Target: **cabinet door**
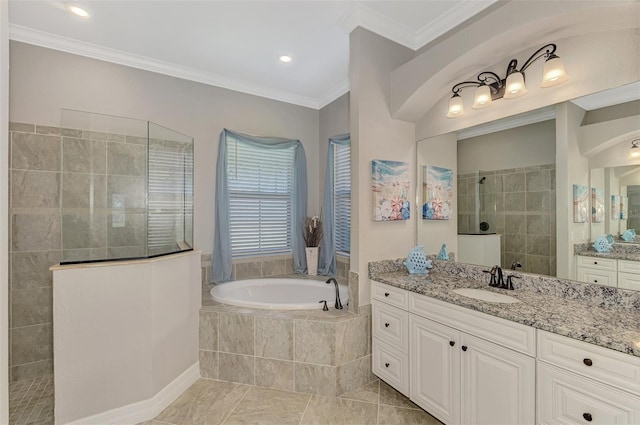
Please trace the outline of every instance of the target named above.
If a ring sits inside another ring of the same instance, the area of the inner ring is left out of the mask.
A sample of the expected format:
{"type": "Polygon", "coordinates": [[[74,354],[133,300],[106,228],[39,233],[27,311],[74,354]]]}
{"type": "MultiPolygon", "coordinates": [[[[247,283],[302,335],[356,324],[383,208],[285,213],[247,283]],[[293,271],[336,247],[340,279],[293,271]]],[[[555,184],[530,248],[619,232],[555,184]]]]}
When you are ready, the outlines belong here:
{"type": "Polygon", "coordinates": [[[462,333],[461,350],[461,371],[462,377],[461,402],[462,424],[510,425],[523,424],[533,424],[535,420],[535,359],[478,338],[462,333]]]}
{"type": "Polygon", "coordinates": [[[460,332],[451,328],[421,317],[410,315],[410,392],[412,401],[446,424],[460,424],[460,332]]]}
{"type": "Polygon", "coordinates": [[[640,274],[634,274],[623,272],[618,272],[618,287],[622,289],[640,290],[640,274]]]}

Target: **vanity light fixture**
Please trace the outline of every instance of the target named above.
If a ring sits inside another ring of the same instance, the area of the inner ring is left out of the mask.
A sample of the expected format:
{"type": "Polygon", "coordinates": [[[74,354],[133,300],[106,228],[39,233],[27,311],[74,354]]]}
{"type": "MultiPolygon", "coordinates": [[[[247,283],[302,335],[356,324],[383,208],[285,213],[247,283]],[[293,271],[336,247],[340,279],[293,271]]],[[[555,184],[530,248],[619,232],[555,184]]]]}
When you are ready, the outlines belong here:
{"type": "Polygon", "coordinates": [[[543,79],[541,87],[549,87],[558,85],[568,80],[563,63],[555,53],[557,46],[551,43],[540,48],[530,56],[521,68],[517,69],[517,60],[513,59],[509,62],[506,72],[506,77],[502,78],[493,72],[483,71],[477,75],[477,81],[465,81],[455,84],[452,88],[453,95],[449,103],[448,118],[454,118],[464,114],[463,100],[460,94],[463,88],[470,87],[476,87],[474,101],[472,108],[477,109],[488,107],[493,101],[501,98],[512,99],[525,95],[528,91],[525,84],[525,76],[524,72],[533,62],[542,57],[546,58],[543,70],[543,79]]]}
{"type": "Polygon", "coordinates": [[[629,156],[631,158],[639,158],[640,156],[640,137],[639,139],[635,139],[631,141],[631,145],[632,145],[630,149],[629,156]]]}

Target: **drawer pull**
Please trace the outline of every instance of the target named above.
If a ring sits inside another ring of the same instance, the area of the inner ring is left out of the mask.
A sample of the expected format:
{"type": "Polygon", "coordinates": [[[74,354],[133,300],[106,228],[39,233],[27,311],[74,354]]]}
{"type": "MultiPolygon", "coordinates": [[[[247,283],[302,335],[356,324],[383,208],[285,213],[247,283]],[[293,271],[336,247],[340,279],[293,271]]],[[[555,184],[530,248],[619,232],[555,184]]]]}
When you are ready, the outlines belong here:
{"type": "Polygon", "coordinates": [[[453,347],[455,345],[455,341],[451,341],[450,340],[449,345],[453,347]]]}
{"type": "Polygon", "coordinates": [[[385,323],[385,327],[389,327],[391,325],[389,323],[385,323]]]}
{"type": "Polygon", "coordinates": [[[390,363],[385,363],[385,367],[387,367],[387,369],[390,365],[390,363]]]}
{"type": "Polygon", "coordinates": [[[583,358],[583,363],[587,366],[592,366],[593,363],[591,359],[587,358],[585,358],[584,360],[583,358]]]}
{"type": "Polygon", "coordinates": [[[387,292],[385,292],[384,295],[386,297],[388,297],[390,294],[387,292]]]}
{"type": "Polygon", "coordinates": [[[583,417],[587,422],[591,422],[592,420],[592,415],[589,413],[583,413],[583,417]]]}
{"type": "Polygon", "coordinates": [[[462,348],[462,350],[466,352],[468,348],[468,347],[464,345],[460,348],[462,348]]]}
{"type": "Polygon", "coordinates": [[[594,279],[594,283],[597,283],[598,282],[597,279],[594,279]]]}
{"type": "Polygon", "coordinates": [[[597,265],[599,263],[596,261],[594,261],[594,265],[597,265]]]}

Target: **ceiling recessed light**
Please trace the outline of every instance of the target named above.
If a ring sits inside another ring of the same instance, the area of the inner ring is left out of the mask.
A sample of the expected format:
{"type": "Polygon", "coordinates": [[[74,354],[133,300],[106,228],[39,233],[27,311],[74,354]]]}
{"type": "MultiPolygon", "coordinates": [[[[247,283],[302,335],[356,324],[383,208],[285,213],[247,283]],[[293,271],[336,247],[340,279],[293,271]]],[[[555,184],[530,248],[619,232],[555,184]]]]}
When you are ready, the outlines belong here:
{"type": "Polygon", "coordinates": [[[287,55],[280,55],[279,58],[280,61],[284,63],[289,63],[293,60],[291,56],[287,55]]]}
{"type": "Polygon", "coordinates": [[[76,15],[84,18],[88,18],[89,17],[89,13],[84,9],[76,5],[67,5],[67,10],[76,15]]]}

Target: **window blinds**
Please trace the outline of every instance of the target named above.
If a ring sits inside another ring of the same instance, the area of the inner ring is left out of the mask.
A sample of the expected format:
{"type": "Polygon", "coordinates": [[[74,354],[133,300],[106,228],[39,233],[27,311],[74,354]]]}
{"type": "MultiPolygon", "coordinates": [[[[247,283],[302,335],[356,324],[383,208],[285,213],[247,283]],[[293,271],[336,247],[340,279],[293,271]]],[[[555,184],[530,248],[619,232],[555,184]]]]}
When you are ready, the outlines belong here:
{"type": "Polygon", "coordinates": [[[334,154],[334,224],[336,251],[342,253],[350,253],[350,232],[351,206],[350,201],[351,197],[350,146],[336,144],[334,154]]]}
{"type": "Polygon", "coordinates": [[[227,166],[229,193],[229,220],[232,257],[272,254],[291,253],[292,196],[293,192],[294,147],[283,149],[273,149],[260,147],[230,138],[227,145],[227,166]]]}
{"type": "Polygon", "coordinates": [[[185,241],[185,214],[191,216],[193,209],[193,153],[178,147],[154,145],[150,144],[149,149],[149,164],[148,189],[149,193],[148,208],[148,247],[150,255],[172,251],[176,249],[178,243],[185,241]]]}

